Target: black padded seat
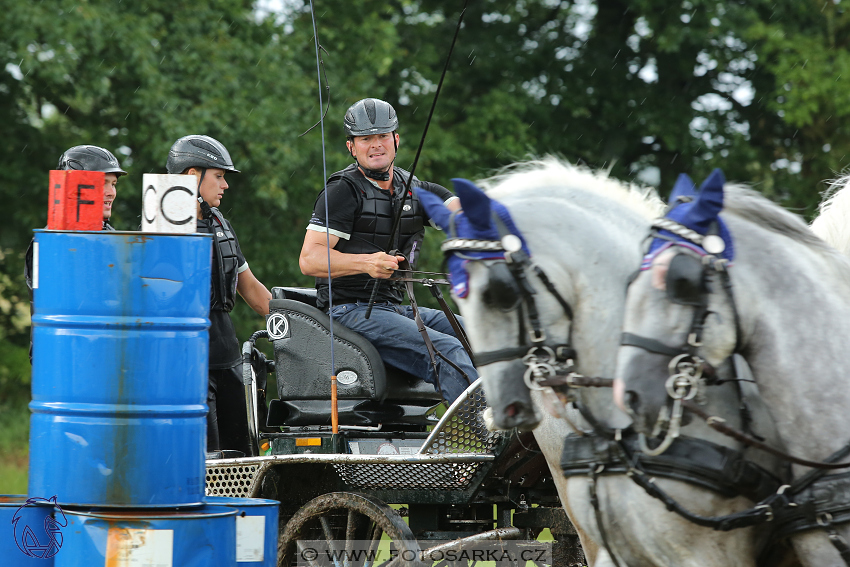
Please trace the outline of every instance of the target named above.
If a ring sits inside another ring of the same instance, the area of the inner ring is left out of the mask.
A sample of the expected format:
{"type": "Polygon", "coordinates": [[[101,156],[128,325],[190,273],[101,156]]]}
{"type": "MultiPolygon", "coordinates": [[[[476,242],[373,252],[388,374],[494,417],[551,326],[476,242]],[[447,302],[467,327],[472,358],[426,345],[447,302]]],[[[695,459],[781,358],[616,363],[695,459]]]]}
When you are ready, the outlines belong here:
{"type": "MultiPolygon", "coordinates": [[[[274,287],[270,312],[285,317],[284,325],[277,325],[283,336],[270,338],[274,346],[279,400],[273,400],[270,406],[268,425],[317,425],[330,423],[330,317],[315,307],[316,289],[274,287]]],[[[344,425],[376,425],[389,422],[420,423],[426,411],[443,400],[433,387],[419,378],[394,368],[385,366],[373,345],[357,333],[335,322],[334,327],[334,361],[336,367],[340,423],[344,425]]]]}

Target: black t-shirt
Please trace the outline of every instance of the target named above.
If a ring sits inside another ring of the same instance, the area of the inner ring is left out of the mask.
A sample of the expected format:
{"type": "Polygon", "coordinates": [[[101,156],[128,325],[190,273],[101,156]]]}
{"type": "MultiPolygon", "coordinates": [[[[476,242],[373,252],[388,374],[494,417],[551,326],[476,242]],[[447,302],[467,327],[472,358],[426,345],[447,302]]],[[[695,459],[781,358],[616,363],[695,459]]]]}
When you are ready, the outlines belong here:
{"type": "MultiPolygon", "coordinates": [[[[318,197],[307,229],[325,233],[326,226],[330,229],[330,233],[346,241],[351,239],[361,206],[362,194],[348,182],[342,179],[336,179],[327,185],[329,222],[325,222],[325,201],[323,191],[318,197]]],[[[374,281],[367,274],[334,278],[334,304],[358,301],[368,301],[371,295],[374,281]]],[[[375,301],[388,301],[399,304],[404,294],[398,285],[382,280],[375,301]]],[[[454,197],[449,190],[438,184],[415,179],[416,186],[433,193],[446,202],[454,197]]],[[[317,304],[322,308],[327,306],[328,292],[327,279],[317,278],[317,304]]],[[[396,169],[393,178],[393,188],[396,195],[401,195],[407,178],[396,169]]],[[[408,252],[411,265],[415,265],[419,251],[415,249],[408,252]]],[[[423,207],[420,207],[423,222],[431,222],[423,207]]],[[[363,250],[362,254],[383,251],[376,247],[373,249],[363,250]]],[[[353,175],[362,176],[366,183],[373,183],[357,170],[353,175]]],[[[377,187],[377,191],[385,191],[377,187]]]]}
{"type": "MultiPolygon", "coordinates": [[[[241,361],[241,350],[234,326],[228,312],[218,309],[210,309],[210,316],[211,325],[209,331],[209,369],[231,368],[241,361]]],[[[214,220],[201,219],[197,220],[197,232],[211,234],[210,222],[218,223],[214,220]]],[[[247,269],[248,265],[236,240],[236,247],[239,269],[239,273],[247,269]]],[[[212,277],[216,278],[215,273],[219,268],[215,253],[213,251],[212,260],[212,277]]],[[[230,224],[230,229],[236,239],[235,230],[230,224]]]]}

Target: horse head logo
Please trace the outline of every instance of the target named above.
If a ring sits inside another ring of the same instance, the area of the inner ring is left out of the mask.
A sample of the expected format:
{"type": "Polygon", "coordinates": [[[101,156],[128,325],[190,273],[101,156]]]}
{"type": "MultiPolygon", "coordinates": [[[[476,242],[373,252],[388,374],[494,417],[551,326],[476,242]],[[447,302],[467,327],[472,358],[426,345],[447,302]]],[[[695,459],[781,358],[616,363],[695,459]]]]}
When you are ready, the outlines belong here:
{"type": "Polygon", "coordinates": [[[15,542],[21,552],[30,557],[46,559],[56,556],[63,543],[62,528],[67,526],[67,520],[63,512],[57,503],[57,499],[55,495],[49,499],[34,497],[28,499],[14,514],[12,521],[15,542]],[[39,537],[29,524],[21,522],[25,508],[42,503],[51,505],[55,511],[53,515],[48,515],[44,518],[43,527],[44,534],[39,537]]]}

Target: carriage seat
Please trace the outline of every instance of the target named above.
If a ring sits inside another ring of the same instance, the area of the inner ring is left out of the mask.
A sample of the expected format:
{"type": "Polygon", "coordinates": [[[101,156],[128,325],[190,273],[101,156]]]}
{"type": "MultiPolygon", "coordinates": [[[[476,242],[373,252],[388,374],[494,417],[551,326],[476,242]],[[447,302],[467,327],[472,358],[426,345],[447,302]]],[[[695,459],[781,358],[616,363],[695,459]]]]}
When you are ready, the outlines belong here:
{"type": "MultiPolygon", "coordinates": [[[[273,343],[279,400],[271,401],[267,425],[272,426],[330,425],[330,316],[316,308],[316,290],[308,288],[274,287],[270,304],[269,340],[273,343]]],[[[334,355],[336,370],[340,424],[373,426],[390,423],[425,423],[425,413],[443,400],[432,386],[420,378],[384,365],[375,347],[359,334],[334,321],[334,355]]]]}

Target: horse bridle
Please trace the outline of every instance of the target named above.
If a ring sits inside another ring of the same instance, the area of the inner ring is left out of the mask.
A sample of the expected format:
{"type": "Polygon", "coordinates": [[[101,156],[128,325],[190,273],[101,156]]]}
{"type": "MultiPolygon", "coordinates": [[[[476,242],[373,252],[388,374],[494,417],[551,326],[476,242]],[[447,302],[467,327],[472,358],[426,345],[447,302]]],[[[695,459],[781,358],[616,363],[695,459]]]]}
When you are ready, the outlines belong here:
{"type": "MultiPolygon", "coordinates": [[[[445,255],[456,254],[463,258],[486,262],[492,287],[497,287],[495,302],[501,302],[504,310],[518,309],[518,345],[474,354],[475,367],[481,367],[495,363],[521,359],[526,366],[524,377],[526,385],[531,389],[542,389],[537,383],[549,377],[574,373],[576,353],[571,345],[571,329],[568,334],[566,343],[549,342],[540,321],[539,312],[534,296],[537,292],[527,277],[527,270],[532,269],[546,289],[558,302],[569,320],[573,320],[573,311],[569,304],[557,290],[542,268],[532,263],[528,254],[523,250],[520,238],[510,232],[498,216],[493,216],[501,236],[500,240],[471,239],[452,237],[445,240],[441,247],[445,255]],[[464,256],[463,252],[501,252],[504,259],[483,259],[464,256]]],[[[451,232],[455,234],[453,214],[450,221],[451,232]]]]}
{"type": "Polygon", "coordinates": [[[704,393],[701,386],[716,383],[714,369],[698,354],[707,318],[710,313],[708,299],[710,274],[718,275],[733,311],[736,337],[735,353],[740,351],[740,319],[735,303],[728,271],[729,260],[714,255],[723,251],[723,245],[680,224],[667,218],[661,218],[652,223],[649,243],[658,238],[672,241],[673,246],[682,246],[679,241],[662,234],[662,230],[673,234],[698,248],[703,255],[699,258],[694,254],[678,254],[673,257],[667,272],[666,293],[671,302],[694,307],[690,325],[684,344],[677,347],[668,345],[658,340],[626,332],[622,333],[621,346],[633,346],[652,353],[671,357],[665,389],[673,407],[666,406],[660,411],[653,433],[653,438],[663,431],[664,437],[660,445],[653,449],[649,447],[643,434],[639,436],[641,449],[646,455],[657,456],[664,452],[679,435],[685,403],[704,393]]]}

